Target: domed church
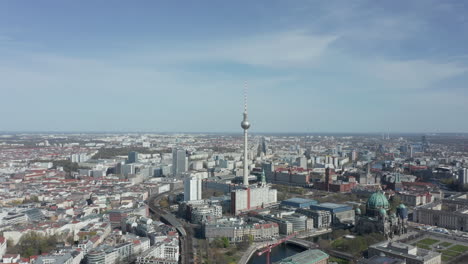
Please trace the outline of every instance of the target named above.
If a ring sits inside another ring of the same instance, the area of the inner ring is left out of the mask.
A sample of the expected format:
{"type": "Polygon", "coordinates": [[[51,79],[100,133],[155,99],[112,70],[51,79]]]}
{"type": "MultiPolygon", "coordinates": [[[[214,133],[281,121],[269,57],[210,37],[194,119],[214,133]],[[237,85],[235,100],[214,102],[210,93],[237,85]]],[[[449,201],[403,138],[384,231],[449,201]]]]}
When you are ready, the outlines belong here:
{"type": "Polygon", "coordinates": [[[394,235],[400,235],[407,232],[407,220],[408,216],[407,209],[404,204],[400,204],[397,209],[396,212],[389,215],[390,205],[383,192],[379,191],[371,195],[366,204],[366,211],[365,215],[361,215],[361,211],[358,207],[355,212],[356,218],[355,231],[360,234],[378,232],[384,234],[386,238],[393,238],[394,235]]]}
{"type": "Polygon", "coordinates": [[[383,193],[379,191],[372,194],[368,200],[366,204],[366,215],[378,217],[381,212],[387,212],[390,208],[389,202],[383,193]]]}

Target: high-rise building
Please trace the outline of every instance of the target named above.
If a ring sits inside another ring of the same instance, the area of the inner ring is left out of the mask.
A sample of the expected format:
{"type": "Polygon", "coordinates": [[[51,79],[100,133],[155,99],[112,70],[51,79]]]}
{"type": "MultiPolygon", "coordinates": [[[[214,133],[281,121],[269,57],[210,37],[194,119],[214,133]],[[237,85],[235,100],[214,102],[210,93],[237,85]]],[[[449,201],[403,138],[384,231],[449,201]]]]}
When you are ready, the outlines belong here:
{"type": "Polygon", "coordinates": [[[184,201],[202,200],[202,181],[200,177],[196,175],[191,175],[193,176],[188,176],[184,181],[184,201]]]}
{"type": "Polygon", "coordinates": [[[461,168],[460,170],[459,168],[458,174],[458,178],[459,184],[464,185],[464,184],[468,184],[468,169],[466,168],[461,168]]]}
{"type": "Polygon", "coordinates": [[[121,165],[121,174],[125,176],[128,176],[130,174],[135,174],[135,165],[133,164],[123,164],[125,165],[121,165]]]}
{"type": "Polygon", "coordinates": [[[429,144],[425,135],[424,134],[421,138],[422,151],[425,152],[425,151],[429,145],[429,144]]]}
{"type": "Polygon", "coordinates": [[[267,149],[268,149],[265,137],[262,137],[262,141],[261,148],[263,153],[266,154],[267,154],[267,149]]]}
{"type": "Polygon", "coordinates": [[[138,152],[137,152],[131,151],[133,152],[129,152],[128,156],[127,163],[131,164],[132,163],[137,163],[138,161],[138,152]]]}
{"type": "Polygon", "coordinates": [[[309,168],[308,167],[307,162],[308,164],[308,161],[306,157],[298,157],[296,161],[297,161],[298,168],[299,167],[305,169],[309,168]]]}
{"type": "Polygon", "coordinates": [[[353,162],[357,160],[357,153],[354,149],[351,153],[351,159],[353,162]]]}
{"type": "Polygon", "coordinates": [[[172,151],[172,169],[173,175],[174,177],[181,176],[181,174],[187,171],[188,167],[188,160],[185,149],[179,148],[174,148],[172,151]]]}

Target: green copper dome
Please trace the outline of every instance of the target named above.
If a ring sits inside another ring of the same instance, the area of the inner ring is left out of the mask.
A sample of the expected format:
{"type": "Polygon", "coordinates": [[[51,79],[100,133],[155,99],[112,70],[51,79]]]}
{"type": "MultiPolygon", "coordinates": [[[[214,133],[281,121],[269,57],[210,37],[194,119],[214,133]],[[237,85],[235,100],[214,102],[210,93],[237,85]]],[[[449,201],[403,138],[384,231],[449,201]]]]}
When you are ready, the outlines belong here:
{"type": "Polygon", "coordinates": [[[373,210],[381,209],[382,208],[387,210],[390,208],[389,203],[387,199],[383,193],[379,191],[380,192],[373,193],[371,196],[368,200],[366,205],[368,209],[373,210]]]}
{"type": "Polygon", "coordinates": [[[403,209],[407,207],[403,204],[401,204],[397,207],[403,209]]]}
{"type": "Polygon", "coordinates": [[[361,214],[361,211],[359,207],[358,206],[355,210],[356,215],[357,214],[361,214]]]}
{"type": "Polygon", "coordinates": [[[380,215],[385,216],[386,216],[386,210],[382,208],[379,210],[380,215]]]}

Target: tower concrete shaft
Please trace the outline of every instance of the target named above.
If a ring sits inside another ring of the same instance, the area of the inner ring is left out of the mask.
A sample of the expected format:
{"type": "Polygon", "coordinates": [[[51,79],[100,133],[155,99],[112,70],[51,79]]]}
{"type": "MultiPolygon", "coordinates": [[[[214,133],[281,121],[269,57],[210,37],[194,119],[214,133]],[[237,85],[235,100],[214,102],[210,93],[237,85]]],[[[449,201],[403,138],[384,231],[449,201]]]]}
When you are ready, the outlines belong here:
{"type": "Polygon", "coordinates": [[[248,167],[248,134],[247,129],[244,129],[244,158],[243,163],[244,167],[243,170],[243,184],[244,186],[248,186],[249,182],[248,181],[249,174],[248,167]]]}
{"type": "Polygon", "coordinates": [[[243,184],[244,186],[248,186],[248,179],[249,175],[248,166],[248,134],[247,130],[250,128],[250,124],[248,120],[247,107],[247,92],[245,88],[244,95],[244,106],[243,121],[241,122],[241,126],[244,131],[244,145],[243,174],[243,184]]]}

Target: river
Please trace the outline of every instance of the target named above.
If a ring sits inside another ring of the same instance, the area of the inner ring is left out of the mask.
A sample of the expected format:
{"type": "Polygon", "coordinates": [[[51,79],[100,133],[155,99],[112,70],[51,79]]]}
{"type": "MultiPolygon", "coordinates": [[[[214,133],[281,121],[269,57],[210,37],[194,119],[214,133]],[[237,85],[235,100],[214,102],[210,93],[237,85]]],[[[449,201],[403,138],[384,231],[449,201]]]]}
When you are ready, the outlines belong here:
{"type": "MultiPolygon", "coordinates": [[[[285,258],[301,252],[305,250],[304,248],[288,244],[289,245],[283,244],[282,244],[278,246],[274,248],[273,248],[270,256],[271,260],[271,264],[277,261],[279,261],[285,258]]],[[[247,264],[265,264],[266,262],[266,253],[261,256],[257,256],[256,252],[250,259],[247,264]]]]}
{"type": "MultiPolygon", "coordinates": [[[[285,258],[304,251],[304,248],[289,244],[285,244],[283,243],[272,250],[270,257],[272,263],[279,261],[285,258]]],[[[251,264],[266,264],[266,253],[259,257],[256,253],[249,259],[250,260],[246,263],[251,264]]],[[[316,243],[321,239],[327,239],[327,240],[331,239],[331,233],[326,233],[321,235],[307,238],[306,240],[312,241],[316,243]]]]}

